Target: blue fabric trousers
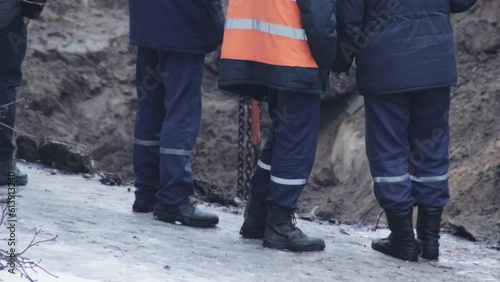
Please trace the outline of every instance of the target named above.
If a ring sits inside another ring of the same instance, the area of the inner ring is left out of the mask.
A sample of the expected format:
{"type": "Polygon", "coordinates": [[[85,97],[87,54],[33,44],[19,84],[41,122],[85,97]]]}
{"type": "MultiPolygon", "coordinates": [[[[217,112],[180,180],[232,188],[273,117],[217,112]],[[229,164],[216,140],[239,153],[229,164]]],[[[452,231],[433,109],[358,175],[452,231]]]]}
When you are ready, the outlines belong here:
{"type": "Polygon", "coordinates": [[[448,148],[449,144],[449,126],[450,88],[446,87],[391,95],[365,96],[366,151],[374,183],[375,195],[381,207],[391,212],[406,212],[415,205],[429,207],[444,207],[449,198],[448,176],[449,162],[448,148]]]}
{"type": "Polygon", "coordinates": [[[300,93],[274,90],[269,90],[268,101],[269,114],[272,120],[269,137],[262,151],[257,167],[251,180],[251,196],[258,200],[265,200],[268,204],[275,205],[290,209],[296,209],[298,199],[308,179],[314,163],[318,139],[320,116],[320,96],[300,93]]]}
{"type": "Polygon", "coordinates": [[[189,197],[194,193],[190,156],[195,144],[201,121],[201,86],[202,82],[205,56],[160,51],[138,47],[136,82],[138,101],[134,135],[134,166],[136,194],[136,198],[151,200],[157,199],[164,205],[172,207],[189,201],[189,197]]]}
{"type": "Polygon", "coordinates": [[[0,156],[0,161],[5,161],[11,159],[16,148],[13,139],[14,133],[12,129],[15,124],[17,88],[20,86],[22,79],[21,65],[25,57],[27,46],[27,31],[26,26],[19,17],[17,18],[8,25],[0,30],[0,121],[0,156]]]}

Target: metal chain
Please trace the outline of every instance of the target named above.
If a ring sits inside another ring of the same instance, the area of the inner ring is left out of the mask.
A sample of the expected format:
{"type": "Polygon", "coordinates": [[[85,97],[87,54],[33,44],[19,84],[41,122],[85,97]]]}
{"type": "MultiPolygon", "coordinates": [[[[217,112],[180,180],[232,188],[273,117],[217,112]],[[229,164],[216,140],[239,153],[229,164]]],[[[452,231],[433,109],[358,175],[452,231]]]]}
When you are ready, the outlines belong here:
{"type": "Polygon", "coordinates": [[[244,199],[245,192],[244,185],[244,154],[245,128],[245,97],[240,96],[239,101],[239,106],[238,111],[239,109],[238,122],[238,161],[237,174],[238,172],[237,179],[237,196],[242,199],[244,199]]]}
{"type": "Polygon", "coordinates": [[[250,181],[253,171],[253,160],[254,156],[253,152],[252,133],[252,125],[251,108],[251,104],[250,99],[246,98],[246,114],[247,112],[246,121],[246,126],[245,155],[245,181],[244,199],[248,199],[248,195],[250,190],[250,181]]]}

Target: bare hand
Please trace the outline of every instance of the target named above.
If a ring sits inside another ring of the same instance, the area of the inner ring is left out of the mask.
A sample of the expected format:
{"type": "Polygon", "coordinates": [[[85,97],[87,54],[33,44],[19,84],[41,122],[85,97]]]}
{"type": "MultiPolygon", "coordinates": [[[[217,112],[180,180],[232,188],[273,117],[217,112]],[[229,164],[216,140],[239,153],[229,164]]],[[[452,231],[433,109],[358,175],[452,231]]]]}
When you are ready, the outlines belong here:
{"type": "Polygon", "coordinates": [[[26,17],[23,17],[22,20],[26,26],[27,25],[30,23],[30,19],[26,17]]]}

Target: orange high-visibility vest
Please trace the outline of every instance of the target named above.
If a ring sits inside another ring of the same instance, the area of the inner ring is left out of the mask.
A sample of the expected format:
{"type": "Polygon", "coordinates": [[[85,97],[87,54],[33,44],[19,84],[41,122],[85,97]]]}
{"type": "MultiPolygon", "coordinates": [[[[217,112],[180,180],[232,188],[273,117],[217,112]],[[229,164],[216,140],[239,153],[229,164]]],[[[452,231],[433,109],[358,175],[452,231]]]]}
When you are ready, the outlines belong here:
{"type": "Polygon", "coordinates": [[[229,0],[221,59],[227,59],[251,61],[277,66],[319,68],[311,53],[307,40],[306,33],[302,26],[301,13],[295,0],[229,0]]]}

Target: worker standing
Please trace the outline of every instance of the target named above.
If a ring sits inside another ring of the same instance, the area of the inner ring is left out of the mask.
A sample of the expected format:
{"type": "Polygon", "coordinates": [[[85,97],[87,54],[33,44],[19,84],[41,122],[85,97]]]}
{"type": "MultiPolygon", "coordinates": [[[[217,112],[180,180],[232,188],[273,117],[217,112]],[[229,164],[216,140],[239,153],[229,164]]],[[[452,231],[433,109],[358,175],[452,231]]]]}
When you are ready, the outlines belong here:
{"type": "Polygon", "coordinates": [[[190,197],[194,192],[190,156],[195,144],[201,121],[201,92],[205,55],[218,47],[222,41],[224,17],[220,0],[194,0],[188,1],[166,0],[129,0],[130,18],[130,43],[138,47],[136,77],[138,103],[134,134],[134,145],[135,201],[132,209],[137,212],[153,212],[156,219],[171,223],[179,222],[185,225],[199,227],[210,227],[218,224],[218,216],[202,211],[191,202],[190,197]]]}
{"type": "Polygon", "coordinates": [[[28,175],[24,172],[20,171],[16,164],[14,157],[14,153],[16,146],[13,141],[16,111],[17,89],[20,85],[22,80],[21,66],[24,60],[27,49],[27,28],[31,19],[37,19],[40,15],[47,1],[45,0],[2,0],[0,3],[0,107],[0,146],[0,185],[5,185],[9,184],[9,173],[15,173],[15,185],[26,185],[28,182],[28,175]]]}
{"type": "Polygon", "coordinates": [[[463,12],[471,8],[477,0],[438,0],[434,1],[420,0],[409,1],[389,0],[338,0],[339,36],[337,55],[333,68],[333,72],[347,72],[355,57],[357,68],[357,81],[359,92],[365,97],[366,151],[373,179],[375,195],[380,206],[385,210],[391,234],[388,238],[373,240],[372,249],[403,260],[417,261],[419,253],[425,259],[437,259],[439,255],[440,222],[443,209],[449,198],[448,176],[449,162],[448,150],[449,142],[449,129],[450,87],[457,83],[457,65],[450,13],[463,12]],[[414,206],[418,206],[417,233],[418,243],[414,236],[412,216],[414,206]]]}
{"type": "Polygon", "coordinates": [[[326,248],[323,239],[306,236],[294,223],[294,211],[297,207],[297,201],[308,179],[314,162],[319,132],[320,96],[329,92],[328,80],[336,49],[336,38],[335,0],[230,0],[228,9],[220,67],[219,88],[267,102],[272,123],[269,136],[261,155],[250,183],[250,197],[245,214],[245,220],[240,232],[244,238],[263,238],[263,246],[271,248],[298,251],[317,251],[326,248]]]}

